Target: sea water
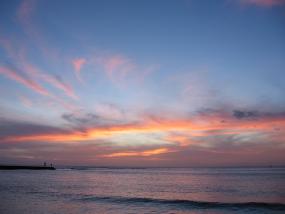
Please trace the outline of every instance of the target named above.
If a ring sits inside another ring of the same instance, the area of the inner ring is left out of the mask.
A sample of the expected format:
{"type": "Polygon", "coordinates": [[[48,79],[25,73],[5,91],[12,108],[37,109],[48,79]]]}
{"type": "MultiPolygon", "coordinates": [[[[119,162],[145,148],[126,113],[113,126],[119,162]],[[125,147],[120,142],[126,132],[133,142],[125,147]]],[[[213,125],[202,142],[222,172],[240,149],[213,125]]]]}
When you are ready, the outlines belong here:
{"type": "Polygon", "coordinates": [[[88,168],[80,167],[73,169],[60,169],[53,171],[34,171],[30,170],[0,171],[0,214],[40,214],[44,213],[51,214],[73,214],[78,213],[82,214],[105,213],[119,214],[124,213],[176,213],[180,214],[189,213],[285,213],[285,168],[147,168],[143,169],[125,168],[88,168]]]}

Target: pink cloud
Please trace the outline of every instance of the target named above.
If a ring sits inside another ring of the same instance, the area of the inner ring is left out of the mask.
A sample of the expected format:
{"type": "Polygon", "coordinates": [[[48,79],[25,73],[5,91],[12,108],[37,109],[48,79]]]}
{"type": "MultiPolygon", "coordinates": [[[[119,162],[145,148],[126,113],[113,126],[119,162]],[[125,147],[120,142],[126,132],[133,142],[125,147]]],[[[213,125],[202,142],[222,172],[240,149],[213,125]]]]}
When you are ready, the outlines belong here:
{"type": "Polygon", "coordinates": [[[59,89],[63,91],[66,95],[74,99],[78,99],[78,98],[75,94],[73,89],[69,84],[65,83],[58,77],[50,75],[28,62],[25,58],[25,54],[23,53],[22,53],[14,60],[18,60],[26,73],[38,79],[39,80],[46,81],[44,82],[48,83],[54,87],[59,89]]]}
{"type": "Polygon", "coordinates": [[[35,25],[34,20],[36,20],[33,16],[36,11],[37,1],[33,0],[23,0],[19,6],[17,11],[16,14],[19,23],[26,34],[28,36],[33,39],[34,43],[46,57],[54,60],[58,60],[59,59],[58,55],[59,55],[55,48],[51,48],[49,44],[45,39],[45,37],[41,31],[39,31],[38,27],[35,25]]]}
{"type": "MultiPolygon", "coordinates": [[[[71,85],[68,84],[62,81],[60,77],[56,76],[54,76],[45,72],[36,66],[30,63],[26,58],[27,55],[25,49],[20,46],[22,48],[16,49],[12,42],[8,39],[2,38],[0,36],[0,44],[6,51],[9,56],[10,57],[21,67],[23,72],[37,80],[46,82],[47,83],[58,89],[63,91],[66,95],[74,99],[78,99],[71,85]]],[[[38,86],[41,86],[38,84],[37,82],[38,86]]]]}
{"type": "Polygon", "coordinates": [[[94,62],[102,68],[109,80],[110,80],[118,86],[123,87],[125,87],[127,82],[130,83],[140,84],[144,82],[146,78],[160,67],[159,65],[155,65],[143,66],[138,64],[132,60],[132,59],[121,54],[115,54],[113,55],[107,55],[100,56],[100,55],[96,57],[94,62]]]}
{"type": "Polygon", "coordinates": [[[30,15],[33,11],[35,6],[35,1],[33,0],[23,0],[19,7],[17,11],[18,18],[22,21],[25,21],[29,19],[30,17],[30,15]]]}
{"type": "Polygon", "coordinates": [[[80,75],[81,69],[85,64],[86,64],[87,60],[83,58],[77,58],[73,60],[72,59],[72,64],[74,68],[77,79],[81,82],[82,82],[82,79],[80,75]]]}
{"type": "Polygon", "coordinates": [[[0,67],[0,74],[4,75],[5,76],[10,79],[22,84],[23,85],[31,89],[36,92],[46,96],[50,96],[49,92],[37,83],[34,81],[30,79],[28,79],[20,75],[15,71],[11,69],[4,67],[0,67]]]}
{"type": "Polygon", "coordinates": [[[285,4],[285,0],[242,0],[240,1],[244,4],[252,4],[257,6],[266,7],[270,7],[274,6],[283,5],[285,4]]]}
{"type": "Polygon", "coordinates": [[[121,66],[126,65],[124,64],[128,63],[128,59],[125,58],[125,57],[118,55],[114,55],[116,56],[113,56],[104,60],[104,65],[107,71],[110,72],[111,72],[117,69],[121,66]]]}
{"type": "Polygon", "coordinates": [[[135,66],[131,61],[131,60],[121,55],[112,55],[114,56],[107,57],[103,59],[101,59],[101,62],[109,78],[114,81],[120,79],[124,78],[128,72],[130,72],[135,66]]]}
{"type": "Polygon", "coordinates": [[[63,91],[68,96],[74,99],[78,99],[78,98],[75,94],[72,87],[68,84],[64,83],[59,77],[55,77],[50,75],[45,74],[41,74],[40,77],[43,80],[48,83],[49,83],[55,87],[63,91]]]}
{"type": "Polygon", "coordinates": [[[35,9],[36,3],[34,0],[23,0],[19,6],[16,14],[19,21],[19,22],[26,33],[28,35],[37,39],[36,40],[40,39],[39,34],[37,31],[34,27],[32,23],[32,15],[35,9]]]}
{"type": "Polygon", "coordinates": [[[17,58],[18,56],[18,55],[14,50],[14,48],[11,41],[8,39],[1,37],[0,38],[0,46],[5,49],[9,57],[13,58],[17,58]]]}

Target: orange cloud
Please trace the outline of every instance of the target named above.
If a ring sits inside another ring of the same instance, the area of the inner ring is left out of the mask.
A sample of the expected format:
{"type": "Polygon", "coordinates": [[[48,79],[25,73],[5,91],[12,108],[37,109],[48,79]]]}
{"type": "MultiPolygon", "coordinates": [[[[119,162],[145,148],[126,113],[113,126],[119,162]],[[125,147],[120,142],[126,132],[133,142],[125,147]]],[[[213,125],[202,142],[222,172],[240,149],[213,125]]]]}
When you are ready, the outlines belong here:
{"type": "Polygon", "coordinates": [[[165,138],[166,141],[178,143],[181,146],[187,146],[191,144],[191,139],[190,141],[189,136],[180,134],[171,134],[165,138]]]}
{"type": "Polygon", "coordinates": [[[67,142],[84,141],[111,137],[118,134],[139,133],[153,133],[157,132],[162,133],[169,134],[168,138],[165,139],[166,141],[177,142],[182,146],[188,145],[192,143],[188,138],[188,136],[195,137],[217,135],[230,135],[234,134],[238,135],[244,133],[268,132],[272,132],[277,128],[284,130],[285,128],[285,122],[284,118],[268,118],[257,120],[247,120],[229,119],[225,122],[221,122],[221,117],[217,120],[212,118],[204,119],[200,122],[197,118],[187,119],[182,119],[170,120],[160,119],[159,121],[147,120],[141,123],[104,126],[86,129],[83,133],[81,131],[59,134],[16,136],[11,136],[4,139],[6,141],[34,141],[57,142],[67,142]],[[173,132],[183,133],[179,135],[170,134],[173,132]]]}
{"type": "Polygon", "coordinates": [[[170,150],[167,148],[161,148],[157,149],[142,151],[135,151],[119,152],[106,155],[103,155],[103,157],[112,157],[110,158],[118,157],[122,157],[139,156],[150,156],[157,155],[169,152],[170,150]]]}

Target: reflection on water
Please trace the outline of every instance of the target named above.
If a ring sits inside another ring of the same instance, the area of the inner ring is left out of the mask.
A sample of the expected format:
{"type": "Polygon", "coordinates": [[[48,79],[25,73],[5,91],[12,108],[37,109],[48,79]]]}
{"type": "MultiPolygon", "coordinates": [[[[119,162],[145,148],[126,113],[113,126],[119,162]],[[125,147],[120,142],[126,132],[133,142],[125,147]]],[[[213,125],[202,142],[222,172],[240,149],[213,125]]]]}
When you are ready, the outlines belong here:
{"type": "Polygon", "coordinates": [[[41,171],[0,171],[0,192],[1,202],[0,213],[6,214],[15,213],[89,213],[188,213],[205,213],[226,213],[230,212],[243,213],[283,213],[285,209],[285,169],[278,168],[259,169],[242,169],[238,168],[234,169],[167,169],[106,169],[102,169],[41,171]]]}

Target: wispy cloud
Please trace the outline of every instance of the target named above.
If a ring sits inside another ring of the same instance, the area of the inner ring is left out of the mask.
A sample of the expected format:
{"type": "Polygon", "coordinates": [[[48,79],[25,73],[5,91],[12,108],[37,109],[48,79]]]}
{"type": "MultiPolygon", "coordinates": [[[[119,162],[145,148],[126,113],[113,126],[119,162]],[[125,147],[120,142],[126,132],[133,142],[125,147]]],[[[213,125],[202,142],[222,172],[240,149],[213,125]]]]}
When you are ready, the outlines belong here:
{"type": "Polygon", "coordinates": [[[72,64],[74,68],[77,79],[81,82],[83,82],[83,81],[80,74],[81,72],[82,67],[87,63],[87,60],[84,58],[77,58],[73,60],[72,59],[72,64]]]}
{"type": "Polygon", "coordinates": [[[158,64],[152,65],[143,66],[138,63],[133,59],[122,54],[111,54],[107,55],[101,54],[97,54],[97,56],[92,60],[96,66],[99,66],[103,70],[110,81],[116,85],[120,87],[125,87],[127,83],[142,84],[148,76],[150,76],[153,72],[157,71],[160,67],[158,64]]]}
{"type": "Polygon", "coordinates": [[[255,6],[265,7],[269,7],[278,6],[285,5],[285,0],[240,0],[242,4],[257,5],[255,6]]]}
{"type": "Polygon", "coordinates": [[[16,53],[15,48],[10,39],[5,38],[2,36],[0,36],[0,46],[5,49],[6,52],[8,56],[14,59],[17,59],[18,57],[18,53],[16,53]]]}
{"type": "MultiPolygon", "coordinates": [[[[9,39],[0,38],[0,44],[6,51],[8,55],[12,58],[14,63],[18,63],[21,67],[23,72],[24,72],[28,75],[39,81],[43,81],[62,91],[68,96],[74,99],[78,99],[71,85],[65,83],[59,75],[52,75],[42,70],[28,61],[26,58],[26,53],[23,48],[19,50],[14,47],[9,39]]],[[[40,85],[39,83],[36,84],[40,85]]]]}
{"type": "Polygon", "coordinates": [[[40,85],[34,81],[25,77],[14,70],[13,69],[1,66],[0,69],[0,74],[1,74],[12,80],[13,80],[29,88],[38,93],[43,95],[48,96],[50,95],[48,91],[40,85]]]}
{"type": "Polygon", "coordinates": [[[136,67],[134,63],[128,58],[122,55],[117,54],[117,55],[106,56],[102,56],[96,57],[95,62],[96,63],[102,66],[107,75],[109,79],[115,83],[121,83],[129,72],[131,72],[136,67]]]}
{"type": "Polygon", "coordinates": [[[44,56],[48,58],[53,60],[58,59],[58,54],[55,50],[55,48],[51,48],[49,44],[46,40],[43,33],[39,30],[37,26],[35,25],[34,20],[37,20],[32,16],[34,16],[37,8],[36,7],[38,2],[34,0],[23,0],[20,4],[18,8],[16,14],[17,19],[18,17],[18,21],[23,30],[29,38],[33,40],[33,44],[39,49],[44,56]]]}
{"type": "Polygon", "coordinates": [[[70,84],[65,83],[59,75],[52,75],[48,73],[41,70],[41,69],[27,61],[24,54],[22,52],[18,55],[20,56],[14,60],[16,60],[20,63],[23,68],[24,71],[32,76],[37,79],[45,82],[48,83],[54,87],[61,90],[68,96],[74,99],[78,99],[78,98],[75,94],[74,90],[73,89],[70,84]]]}
{"type": "Polygon", "coordinates": [[[20,101],[25,107],[29,107],[29,108],[33,106],[33,102],[25,96],[21,95],[22,96],[19,96],[20,101]]]}
{"type": "Polygon", "coordinates": [[[42,73],[42,74],[39,75],[40,79],[45,81],[45,82],[49,83],[55,87],[61,90],[68,96],[74,99],[78,99],[78,97],[75,93],[72,87],[68,84],[64,82],[60,76],[54,76],[42,73]]]}
{"type": "Polygon", "coordinates": [[[99,103],[101,104],[96,104],[94,108],[96,113],[97,114],[101,116],[103,118],[109,120],[125,120],[127,119],[127,115],[126,115],[124,110],[120,108],[116,105],[111,103],[99,103]]]}
{"type": "Polygon", "coordinates": [[[19,7],[17,11],[17,15],[19,20],[23,22],[28,23],[30,20],[30,16],[33,11],[34,11],[35,7],[35,5],[36,1],[34,0],[23,0],[19,6],[19,7]]]}

